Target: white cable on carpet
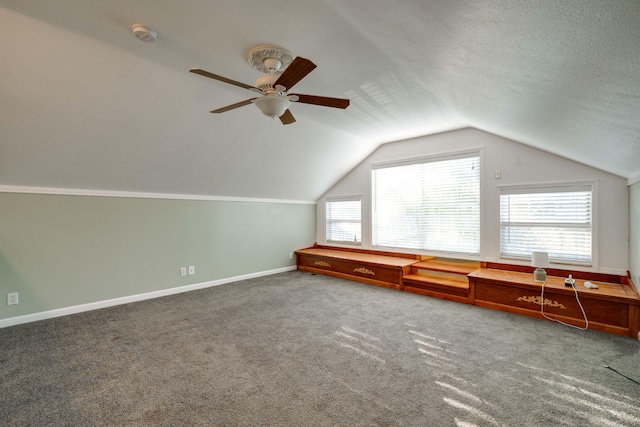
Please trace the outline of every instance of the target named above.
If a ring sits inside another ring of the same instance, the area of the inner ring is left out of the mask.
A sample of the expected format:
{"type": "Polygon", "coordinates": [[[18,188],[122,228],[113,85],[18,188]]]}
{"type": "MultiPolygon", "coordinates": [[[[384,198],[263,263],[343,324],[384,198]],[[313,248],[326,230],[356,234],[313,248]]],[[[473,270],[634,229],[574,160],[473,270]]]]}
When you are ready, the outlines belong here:
{"type": "Polygon", "coordinates": [[[588,330],[588,320],[586,314],[582,305],[579,299],[578,293],[576,288],[574,282],[570,282],[573,289],[575,293],[576,299],[581,310],[585,321],[585,327],[581,327],[569,324],[558,319],[551,318],[544,313],[544,293],[546,281],[542,281],[541,302],[541,313],[543,317],[549,320],[571,327],[581,330],[588,330]]]}

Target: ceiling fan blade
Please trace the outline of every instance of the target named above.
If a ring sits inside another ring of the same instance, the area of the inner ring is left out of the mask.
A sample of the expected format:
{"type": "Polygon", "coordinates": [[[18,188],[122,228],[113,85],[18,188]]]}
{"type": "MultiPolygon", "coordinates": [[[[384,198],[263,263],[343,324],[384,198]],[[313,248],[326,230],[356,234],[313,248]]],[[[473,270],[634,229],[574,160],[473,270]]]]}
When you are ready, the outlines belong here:
{"type": "Polygon", "coordinates": [[[209,72],[198,68],[191,68],[190,72],[206,77],[210,78],[226,83],[250,90],[256,90],[261,93],[262,91],[256,87],[239,82],[209,72]]]}
{"type": "Polygon", "coordinates": [[[220,113],[235,109],[252,103],[256,98],[252,98],[240,102],[223,107],[220,108],[215,110],[209,111],[212,113],[220,113]]]}
{"type": "Polygon", "coordinates": [[[350,103],[349,99],[336,98],[319,96],[312,95],[296,94],[290,94],[298,97],[297,102],[317,105],[335,108],[339,108],[344,109],[348,107],[350,103]]]}
{"type": "Polygon", "coordinates": [[[310,60],[300,57],[296,57],[275,82],[274,87],[278,85],[284,86],[288,91],[297,83],[301,80],[314,69],[317,67],[310,60]]]}
{"type": "Polygon", "coordinates": [[[288,108],[280,117],[280,119],[283,125],[287,125],[296,122],[296,120],[288,108]]]}

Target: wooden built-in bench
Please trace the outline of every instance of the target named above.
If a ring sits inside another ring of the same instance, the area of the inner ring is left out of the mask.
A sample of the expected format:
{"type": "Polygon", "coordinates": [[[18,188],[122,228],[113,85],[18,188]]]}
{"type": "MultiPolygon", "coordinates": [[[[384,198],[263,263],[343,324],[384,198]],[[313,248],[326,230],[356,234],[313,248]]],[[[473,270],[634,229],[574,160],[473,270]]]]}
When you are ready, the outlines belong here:
{"type": "Polygon", "coordinates": [[[544,318],[541,311],[542,307],[547,316],[582,328],[586,325],[582,311],[577,301],[573,287],[565,285],[565,279],[570,273],[575,281],[574,285],[587,318],[589,328],[640,339],[640,296],[627,276],[549,269],[544,289],[544,299],[542,299],[542,284],[533,280],[532,268],[494,263],[482,263],[482,267],[469,274],[468,278],[473,295],[473,304],[483,307],[538,318],[544,318]],[[585,288],[585,280],[597,285],[597,289],[585,288]]]}
{"type": "Polygon", "coordinates": [[[369,284],[401,290],[402,284],[402,277],[409,272],[409,267],[419,259],[414,256],[398,255],[390,255],[381,252],[344,250],[335,248],[328,248],[317,246],[311,248],[303,249],[296,251],[298,269],[310,272],[319,273],[357,281],[369,284]]]}
{"type": "Polygon", "coordinates": [[[324,274],[365,283],[483,307],[538,318],[543,318],[540,310],[543,306],[546,315],[577,326],[584,326],[582,312],[577,303],[573,289],[564,285],[564,280],[570,273],[576,280],[575,285],[589,322],[589,328],[640,339],[640,296],[627,276],[553,269],[547,269],[544,301],[541,297],[542,285],[533,280],[533,267],[422,256],[418,255],[332,247],[316,246],[296,251],[298,269],[314,273],[324,274]],[[584,288],[584,281],[590,281],[600,287],[597,289],[584,288]]]}

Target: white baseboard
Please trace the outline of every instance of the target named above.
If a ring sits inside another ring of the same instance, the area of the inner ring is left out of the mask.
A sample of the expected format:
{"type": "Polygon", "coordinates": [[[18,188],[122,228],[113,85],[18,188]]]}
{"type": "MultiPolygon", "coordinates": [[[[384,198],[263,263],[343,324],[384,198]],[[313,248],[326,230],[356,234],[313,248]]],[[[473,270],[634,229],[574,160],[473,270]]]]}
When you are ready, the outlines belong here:
{"type": "Polygon", "coordinates": [[[73,306],[3,319],[0,319],[0,328],[6,327],[64,316],[98,309],[140,301],[192,291],[234,282],[291,271],[296,270],[296,266],[291,266],[265,271],[227,278],[193,284],[128,296],[73,306]]]}

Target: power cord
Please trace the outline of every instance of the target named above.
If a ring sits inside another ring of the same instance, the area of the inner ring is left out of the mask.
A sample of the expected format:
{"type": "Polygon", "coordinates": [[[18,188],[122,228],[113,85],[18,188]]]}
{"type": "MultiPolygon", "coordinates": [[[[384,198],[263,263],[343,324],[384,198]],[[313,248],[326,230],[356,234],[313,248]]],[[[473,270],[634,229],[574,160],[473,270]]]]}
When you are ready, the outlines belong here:
{"type": "Polygon", "coordinates": [[[586,314],[582,305],[579,299],[578,293],[574,283],[575,281],[571,279],[570,284],[573,289],[579,306],[582,312],[584,319],[585,323],[585,327],[576,326],[548,316],[544,312],[544,293],[546,281],[542,281],[541,300],[541,313],[543,317],[547,319],[567,326],[581,330],[588,330],[588,320],[586,314]]]}
{"type": "MultiPolygon", "coordinates": [[[[548,316],[544,313],[544,292],[546,281],[542,281],[541,300],[541,313],[543,317],[549,320],[574,328],[581,330],[588,330],[588,320],[586,314],[582,305],[579,299],[579,295],[575,286],[575,282],[570,275],[569,282],[574,291],[578,304],[582,312],[585,322],[585,326],[584,328],[569,324],[560,320],[552,318],[548,316]]],[[[640,385],[640,382],[607,365],[603,365],[604,368],[608,369],[633,382],[640,385]]]]}
{"type": "Polygon", "coordinates": [[[606,368],[614,372],[631,381],[635,383],[640,385],[640,382],[623,374],[617,370],[607,365],[602,365],[606,368]]]}

